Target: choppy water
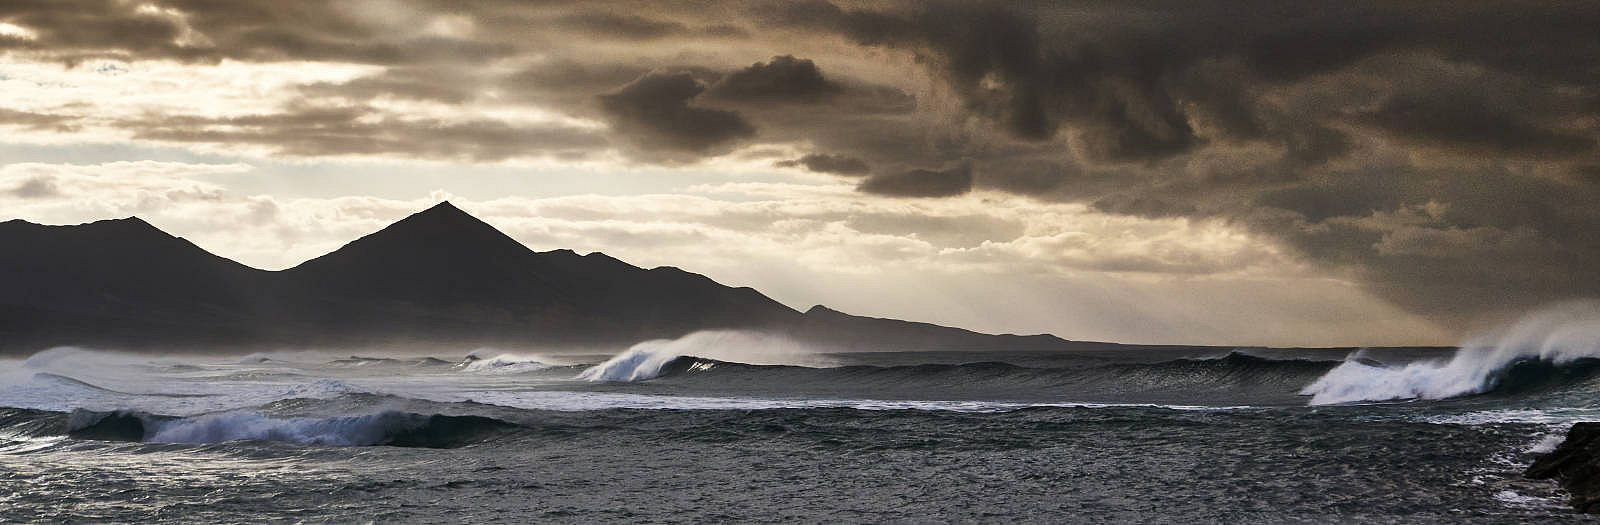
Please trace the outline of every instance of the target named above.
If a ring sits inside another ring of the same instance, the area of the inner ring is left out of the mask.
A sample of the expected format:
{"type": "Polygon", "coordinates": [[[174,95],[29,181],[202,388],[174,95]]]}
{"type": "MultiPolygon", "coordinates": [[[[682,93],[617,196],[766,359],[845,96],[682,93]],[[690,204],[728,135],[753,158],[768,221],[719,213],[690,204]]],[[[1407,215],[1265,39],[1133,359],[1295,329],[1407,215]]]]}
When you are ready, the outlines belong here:
{"type": "Polygon", "coordinates": [[[1519,478],[1536,451],[1551,448],[1570,421],[1600,420],[1600,345],[1559,328],[1560,338],[1513,334],[1456,349],[1303,350],[1180,348],[1072,353],[995,352],[819,354],[771,337],[738,333],[703,333],[607,355],[516,355],[442,350],[431,356],[345,356],[303,352],[224,357],[160,357],[60,348],[1,364],[0,421],[0,522],[65,521],[256,523],[265,521],[490,522],[568,521],[911,522],[1362,522],[1471,523],[1586,521],[1567,508],[1553,483],[1519,478]]]}

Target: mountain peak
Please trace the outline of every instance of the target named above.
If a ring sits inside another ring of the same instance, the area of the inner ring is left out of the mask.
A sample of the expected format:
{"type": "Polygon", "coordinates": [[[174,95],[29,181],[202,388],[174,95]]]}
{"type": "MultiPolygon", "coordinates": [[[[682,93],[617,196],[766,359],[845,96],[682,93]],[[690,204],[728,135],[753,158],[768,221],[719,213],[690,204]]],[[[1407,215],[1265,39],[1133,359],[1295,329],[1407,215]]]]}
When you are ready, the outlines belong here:
{"type": "Polygon", "coordinates": [[[440,221],[451,221],[463,224],[481,224],[487,228],[488,225],[465,211],[446,201],[442,201],[437,204],[406,217],[401,222],[417,220],[440,221]]]}
{"type": "Polygon", "coordinates": [[[97,221],[102,223],[113,224],[127,228],[157,231],[166,234],[166,233],[147,221],[135,216],[131,216],[121,219],[114,219],[102,221],[97,221]]]}
{"type": "Polygon", "coordinates": [[[104,237],[108,240],[113,239],[123,239],[174,238],[176,237],[135,216],[118,219],[107,219],[74,225],[48,225],[35,223],[20,219],[11,220],[2,223],[11,227],[31,229],[41,231],[64,231],[73,232],[77,235],[93,237],[104,237]]]}
{"type": "Polygon", "coordinates": [[[467,215],[467,213],[446,200],[438,203],[416,214],[433,213],[454,213],[467,215]]]}
{"type": "Polygon", "coordinates": [[[352,256],[363,259],[371,257],[391,263],[408,258],[414,258],[424,253],[436,253],[454,258],[491,258],[532,253],[527,248],[487,223],[445,201],[406,217],[375,232],[351,242],[341,249],[308,262],[352,256]]]}
{"type": "Polygon", "coordinates": [[[535,290],[548,296],[548,288],[535,276],[520,270],[529,266],[534,252],[490,225],[446,202],[442,202],[349,243],[337,250],[305,262],[289,270],[308,289],[360,298],[400,300],[437,304],[478,301],[512,300],[510,296],[535,290]]]}
{"type": "Polygon", "coordinates": [[[446,201],[442,202],[406,217],[380,230],[369,237],[395,233],[403,233],[432,237],[440,235],[451,236],[467,235],[480,239],[494,239],[498,242],[501,238],[510,239],[490,225],[446,201]]]}
{"type": "Polygon", "coordinates": [[[818,304],[813,306],[804,313],[806,315],[817,315],[840,314],[842,313],[820,304],[818,304]]]}

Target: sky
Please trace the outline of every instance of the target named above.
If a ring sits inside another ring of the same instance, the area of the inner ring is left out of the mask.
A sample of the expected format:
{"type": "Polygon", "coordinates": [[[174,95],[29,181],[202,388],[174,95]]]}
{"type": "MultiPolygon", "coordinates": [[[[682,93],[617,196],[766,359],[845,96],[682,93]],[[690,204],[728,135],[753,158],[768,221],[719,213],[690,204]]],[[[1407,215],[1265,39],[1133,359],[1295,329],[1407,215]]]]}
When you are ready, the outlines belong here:
{"type": "Polygon", "coordinates": [[[1299,346],[1453,344],[1474,330],[1554,301],[1600,294],[1600,2],[1283,2],[1279,0],[1014,2],[702,2],[10,0],[0,6],[0,217],[63,225],[135,215],[217,254],[263,269],[289,268],[445,199],[537,250],[601,251],[640,266],[674,265],[734,286],[751,286],[799,310],[819,303],[853,314],[919,320],[989,332],[1052,333],[1071,339],[1151,343],[1299,346]]]}

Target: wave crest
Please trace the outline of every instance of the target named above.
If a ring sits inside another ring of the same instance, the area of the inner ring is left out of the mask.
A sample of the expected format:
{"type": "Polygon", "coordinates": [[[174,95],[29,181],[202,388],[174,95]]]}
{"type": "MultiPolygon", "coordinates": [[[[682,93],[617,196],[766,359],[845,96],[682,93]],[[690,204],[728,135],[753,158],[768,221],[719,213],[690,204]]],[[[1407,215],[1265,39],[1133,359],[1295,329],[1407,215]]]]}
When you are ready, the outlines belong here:
{"type": "Polygon", "coordinates": [[[674,340],[661,339],[641,342],[604,362],[584,370],[576,378],[589,381],[626,382],[654,379],[666,372],[681,371],[668,366],[679,358],[690,356],[704,357],[698,369],[691,362],[686,370],[708,369],[718,361],[757,365],[826,366],[833,364],[822,359],[803,345],[783,337],[751,331],[698,331],[674,340]]]}
{"type": "Polygon", "coordinates": [[[1311,395],[1311,405],[1414,399],[1434,400],[1493,392],[1512,393],[1541,389],[1591,377],[1600,371],[1600,302],[1582,301],[1561,304],[1535,312],[1500,330],[1467,343],[1448,361],[1418,361],[1396,368],[1361,360],[1347,360],[1301,390],[1301,395],[1311,395]]]}
{"type": "Polygon", "coordinates": [[[481,416],[424,415],[395,411],[386,411],[367,415],[321,418],[271,418],[255,412],[234,412],[188,417],[167,416],[134,411],[96,412],[78,409],[68,416],[68,435],[73,438],[119,441],[198,444],[242,440],[259,440],[334,446],[359,446],[382,445],[406,447],[449,448],[467,444],[492,433],[515,427],[512,423],[481,416]]]}
{"type": "Polygon", "coordinates": [[[478,352],[474,352],[455,365],[463,372],[493,374],[516,374],[550,369],[557,366],[549,363],[542,356],[503,353],[489,357],[485,357],[478,352]]]}

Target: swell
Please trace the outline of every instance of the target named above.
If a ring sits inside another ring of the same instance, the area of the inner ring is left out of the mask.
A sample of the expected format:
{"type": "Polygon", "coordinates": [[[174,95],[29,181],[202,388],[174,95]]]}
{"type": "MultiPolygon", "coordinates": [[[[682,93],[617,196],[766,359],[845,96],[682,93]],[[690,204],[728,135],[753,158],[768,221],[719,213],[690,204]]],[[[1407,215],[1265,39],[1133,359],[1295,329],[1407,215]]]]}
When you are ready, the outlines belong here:
{"type": "Polygon", "coordinates": [[[474,415],[421,414],[389,410],[357,415],[326,417],[274,417],[251,411],[234,411],[185,417],[156,414],[133,410],[93,411],[80,409],[67,413],[28,409],[0,408],[0,440],[65,436],[77,440],[196,444],[254,440],[330,446],[381,446],[435,448],[454,448],[486,440],[518,428],[516,424],[494,418],[474,415]]]}
{"type": "Polygon", "coordinates": [[[1001,362],[977,362],[961,364],[931,364],[896,366],[851,366],[820,368],[783,365],[754,365],[688,356],[676,357],[664,362],[656,370],[620,376],[685,382],[803,386],[816,391],[827,391],[830,387],[855,386],[937,391],[953,389],[1000,391],[1098,388],[1125,391],[1196,389],[1201,391],[1245,388],[1265,388],[1293,391],[1339,365],[1341,361],[1294,359],[1269,359],[1237,351],[1218,358],[1182,359],[1153,363],[1104,364],[1059,368],[1032,368],[1001,362]]]}
{"type": "Polygon", "coordinates": [[[134,396],[146,396],[180,398],[207,397],[212,394],[159,393],[143,393],[127,392],[104,387],[68,376],[47,372],[38,372],[33,375],[39,379],[67,386],[98,392],[134,396]]]}
{"type": "Polygon", "coordinates": [[[413,358],[399,358],[354,356],[346,358],[333,360],[328,362],[325,366],[338,367],[392,367],[396,366],[415,367],[443,367],[452,365],[449,361],[429,356],[413,358]]]}

